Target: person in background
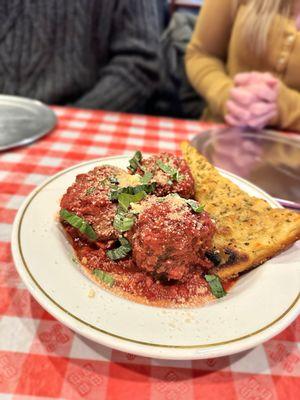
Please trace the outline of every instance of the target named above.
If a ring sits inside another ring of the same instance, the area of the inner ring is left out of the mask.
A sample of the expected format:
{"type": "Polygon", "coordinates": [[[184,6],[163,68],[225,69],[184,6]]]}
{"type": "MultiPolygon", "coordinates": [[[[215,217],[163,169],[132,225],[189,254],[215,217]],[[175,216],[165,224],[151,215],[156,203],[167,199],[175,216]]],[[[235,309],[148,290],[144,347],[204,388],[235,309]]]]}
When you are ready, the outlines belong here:
{"type": "Polygon", "coordinates": [[[208,107],[207,115],[215,119],[222,119],[232,126],[260,129],[268,125],[287,130],[300,131],[300,0],[205,0],[204,5],[198,19],[196,27],[187,49],[185,61],[187,73],[191,83],[198,93],[205,97],[208,107]]]}
{"type": "Polygon", "coordinates": [[[27,96],[51,104],[72,105],[77,107],[134,112],[143,112],[144,105],[158,83],[159,19],[156,0],[25,0],[2,0],[0,6],[0,94],[27,96]]]}

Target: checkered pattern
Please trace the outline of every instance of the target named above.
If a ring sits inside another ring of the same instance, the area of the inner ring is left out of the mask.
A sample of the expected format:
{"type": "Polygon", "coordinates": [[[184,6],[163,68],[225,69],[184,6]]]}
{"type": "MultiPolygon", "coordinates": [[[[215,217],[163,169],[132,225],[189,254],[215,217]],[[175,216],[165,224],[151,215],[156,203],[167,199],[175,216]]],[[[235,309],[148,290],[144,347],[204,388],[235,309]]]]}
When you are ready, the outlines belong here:
{"type": "Polygon", "coordinates": [[[48,176],[81,161],[109,155],[123,154],[138,149],[150,153],[165,151],[179,152],[179,143],[184,139],[189,139],[207,128],[204,123],[110,113],[62,108],[55,108],[59,121],[57,128],[50,134],[33,145],[2,153],[0,157],[0,362],[0,399],[75,399],[186,400],[261,400],[300,399],[300,318],[274,339],[250,351],[229,357],[199,361],[174,362],[143,358],[109,349],[81,337],[62,325],[46,312],[31,296],[22,283],[13,266],[10,248],[10,233],[15,214],[25,197],[48,176]]]}

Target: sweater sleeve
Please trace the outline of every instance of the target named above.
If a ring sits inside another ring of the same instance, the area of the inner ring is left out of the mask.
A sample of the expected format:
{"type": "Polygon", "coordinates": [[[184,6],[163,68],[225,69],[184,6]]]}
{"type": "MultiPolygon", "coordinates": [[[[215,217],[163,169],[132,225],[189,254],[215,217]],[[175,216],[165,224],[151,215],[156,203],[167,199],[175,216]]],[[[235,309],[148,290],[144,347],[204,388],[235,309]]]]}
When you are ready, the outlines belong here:
{"type": "Polygon", "coordinates": [[[210,109],[215,116],[223,117],[225,113],[225,104],[228,97],[229,90],[233,85],[232,79],[228,76],[225,66],[233,19],[232,0],[206,0],[198,18],[195,30],[187,49],[185,60],[186,69],[189,80],[196,91],[206,99],[210,109]]]}
{"type": "Polygon", "coordinates": [[[79,107],[134,112],[142,112],[144,104],[156,87],[158,80],[159,28],[159,20],[156,3],[157,2],[145,0],[120,0],[113,19],[111,31],[112,33],[109,48],[110,62],[100,70],[100,75],[99,80],[93,88],[74,104],[79,107]]]}
{"type": "Polygon", "coordinates": [[[281,82],[280,87],[278,101],[278,108],[279,110],[277,120],[271,125],[276,125],[280,129],[284,129],[294,131],[300,131],[300,94],[299,92],[288,87],[285,84],[281,82]]]}

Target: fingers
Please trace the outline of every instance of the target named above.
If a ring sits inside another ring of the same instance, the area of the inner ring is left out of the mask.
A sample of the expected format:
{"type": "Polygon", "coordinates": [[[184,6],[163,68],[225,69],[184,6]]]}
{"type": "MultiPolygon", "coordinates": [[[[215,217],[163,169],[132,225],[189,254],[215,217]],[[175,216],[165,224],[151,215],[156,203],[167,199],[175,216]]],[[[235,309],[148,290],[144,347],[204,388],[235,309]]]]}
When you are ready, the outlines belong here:
{"type": "Polygon", "coordinates": [[[225,118],[226,122],[232,126],[243,127],[250,127],[256,129],[260,129],[266,125],[273,117],[277,115],[277,102],[279,82],[271,73],[253,72],[242,73],[235,76],[234,81],[235,86],[231,90],[229,94],[229,99],[226,104],[228,112],[225,118]]]}
{"type": "Polygon", "coordinates": [[[244,124],[241,121],[229,114],[228,113],[225,117],[225,120],[227,124],[235,127],[240,127],[240,128],[248,126],[244,124]]]}
{"type": "Polygon", "coordinates": [[[249,105],[253,103],[256,99],[256,98],[255,94],[246,89],[238,87],[238,88],[232,88],[229,95],[232,100],[242,105],[248,106],[249,105]]]}
{"type": "Polygon", "coordinates": [[[249,119],[254,118],[259,118],[270,113],[273,113],[277,108],[275,103],[268,103],[261,101],[256,102],[251,104],[246,104],[247,108],[242,104],[233,100],[228,100],[226,105],[228,114],[237,119],[246,123],[249,119]]]}
{"type": "Polygon", "coordinates": [[[271,86],[276,86],[278,83],[278,79],[273,76],[272,74],[267,72],[262,74],[263,76],[264,81],[270,86],[273,87],[271,86]]]}
{"type": "Polygon", "coordinates": [[[253,118],[247,121],[247,123],[244,122],[233,116],[229,114],[225,115],[225,120],[227,124],[235,127],[244,128],[248,127],[254,129],[258,130],[262,129],[266,126],[267,126],[270,121],[275,117],[276,117],[277,113],[276,111],[273,111],[263,116],[257,118],[253,118]]]}
{"type": "Polygon", "coordinates": [[[269,87],[268,85],[260,83],[261,84],[249,85],[247,89],[259,99],[262,100],[270,102],[275,102],[277,98],[277,92],[269,87]]]}
{"type": "Polygon", "coordinates": [[[250,114],[251,115],[249,111],[238,104],[235,102],[230,100],[227,102],[227,106],[228,114],[229,114],[235,118],[236,118],[242,121],[246,121],[250,118],[250,114]]]}
{"type": "Polygon", "coordinates": [[[261,102],[257,102],[250,106],[250,114],[254,116],[255,117],[261,117],[272,112],[276,111],[277,107],[276,108],[276,104],[272,103],[261,102]]]}
{"type": "Polygon", "coordinates": [[[255,118],[256,119],[250,120],[248,122],[248,126],[254,129],[261,129],[268,125],[268,124],[277,114],[276,110],[274,111],[272,111],[263,116],[255,118]]]}
{"type": "Polygon", "coordinates": [[[250,84],[250,83],[252,79],[252,73],[250,72],[248,73],[241,73],[237,74],[234,78],[234,84],[238,86],[242,86],[250,84]]]}
{"type": "Polygon", "coordinates": [[[251,83],[258,83],[263,82],[270,86],[272,86],[277,83],[277,80],[271,73],[267,72],[263,73],[259,72],[252,72],[251,75],[252,79],[251,83]]]}
{"type": "Polygon", "coordinates": [[[257,102],[248,107],[247,109],[234,101],[230,99],[227,103],[227,113],[225,117],[225,120],[229,125],[239,127],[248,127],[256,129],[261,129],[268,124],[271,119],[277,115],[277,108],[276,104],[263,102],[257,102]]]}
{"type": "Polygon", "coordinates": [[[231,99],[242,105],[249,105],[254,102],[258,100],[262,100],[268,102],[274,102],[277,100],[278,92],[278,85],[274,86],[271,88],[267,85],[262,83],[258,83],[260,84],[251,85],[244,87],[236,87],[232,88],[229,95],[231,99]]]}

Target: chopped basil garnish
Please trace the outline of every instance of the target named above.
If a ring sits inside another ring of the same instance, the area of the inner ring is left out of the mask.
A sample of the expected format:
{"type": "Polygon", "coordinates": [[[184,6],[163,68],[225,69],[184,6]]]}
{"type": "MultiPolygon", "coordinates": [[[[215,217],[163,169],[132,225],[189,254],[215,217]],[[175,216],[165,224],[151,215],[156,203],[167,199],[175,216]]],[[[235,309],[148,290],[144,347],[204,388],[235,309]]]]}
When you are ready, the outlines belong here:
{"type": "Polygon", "coordinates": [[[221,282],[218,276],[214,275],[204,275],[205,279],[209,285],[212,293],[216,298],[220,298],[223,297],[227,294],[223,287],[221,282]]]}
{"type": "Polygon", "coordinates": [[[153,174],[149,171],[145,171],[144,175],[140,178],[141,183],[144,184],[148,184],[151,180],[153,178],[153,174]]]}
{"type": "Polygon", "coordinates": [[[146,197],[147,194],[144,190],[133,195],[125,193],[121,193],[118,197],[118,201],[119,205],[123,210],[127,210],[130,204],[131,203],[135,203],[139,202],[146,197]]]}
{"type": "Polygon", "coordinates": [[[140,151],[136,151],[132,159],[129,160],[129,164],[130,164],[128,168],[132,173],[134,173],[140,165],[140,163],[142,159],[142,153],[140,151]]]}
{"type": "Polygon", "coordinates": [[[197,213],[201,213],[204,209],[204,206],[199,204],[198,202],[194,200],[189,199],[185,201],[187,202],[186,203],[191,207],[193,211],[197,213]]]}
{"type": "Polygon", "coordinates": [[[144,191],[148,194],[150,194],[155,191],[156,187],[156,182],[152,182],[151,184],[145,184],[139,185],[133,188],[134,190],[134,194],[140,192],[140,191],[144,191]]]}
{"type": "Polygon", "coordinates": [[[116,189],[112,189],[110,192],[110,201],[114,201],[118,200],[119,195],[123,193],[134,195],[140,192],[145,192],[148,194],[152,193],[155,189],[156,187],[156,183],[154,182],[150,184],[145,184],[134,186],[125,187],[116,189]]]}
{"type": "Polygon", "coordinates": [[[110,191],[109,195],[109,199],[112,201],[116,201],[117,200],[119,195],[122,193],[122,188],[114,188],[110,191]]]}
{"type": "Polygon", "coordinates": [[[65,209],[61,209],[60,212],[60,217],[67,222],[72,226],[76,228],[82,233],[86,235],[90,240],[95,240],[97,239],[97,235],[95,231],[93,230],[92,226],[87,223],[84,219],[80,217],[75,214],[70,212],[65,209]]]}
{"type": "Polygon", "coordinates": [[[84,194],[88,195],[92,194],[96,189],[95,187],[89,187],[86,191],[86,193],[84,194]]]}
{"type": "Polygon", "coordinates": [[[123,214],[125,213],[118,212],[115,216],[113,224],[114,228],[120,232],[124,232],[130,230],[134,224],[135,220],[135,218],[129,215],[123,214]]]}
{"type": "Polygon", "coordinates": [[[111,287],[113,286],[114,282],[115,281],[113,277],[107,273],[103,271],[98,269],[94,269],[93,271],[93,275],[94,275],[99,279],[110,286],[111,287]]]}
{"type": "Polygon", "coordinates": [[[106,251],[106,254],[110,259],[114,261],[122,259],[126,257],[131,251],[131,246],[128,240],[127,239],[122,237],[123,238],[119,238],[119,241],[121,245],[115,249],[106,251]]]}
{"type": "Polygon", "coordinates": [[[183,178],[180,174],[178,170],[164,163],[160,160],[157,160],[156,163],[162,171],[169,175],[173,181],[178,181],[182,179],[183,178]]]}

